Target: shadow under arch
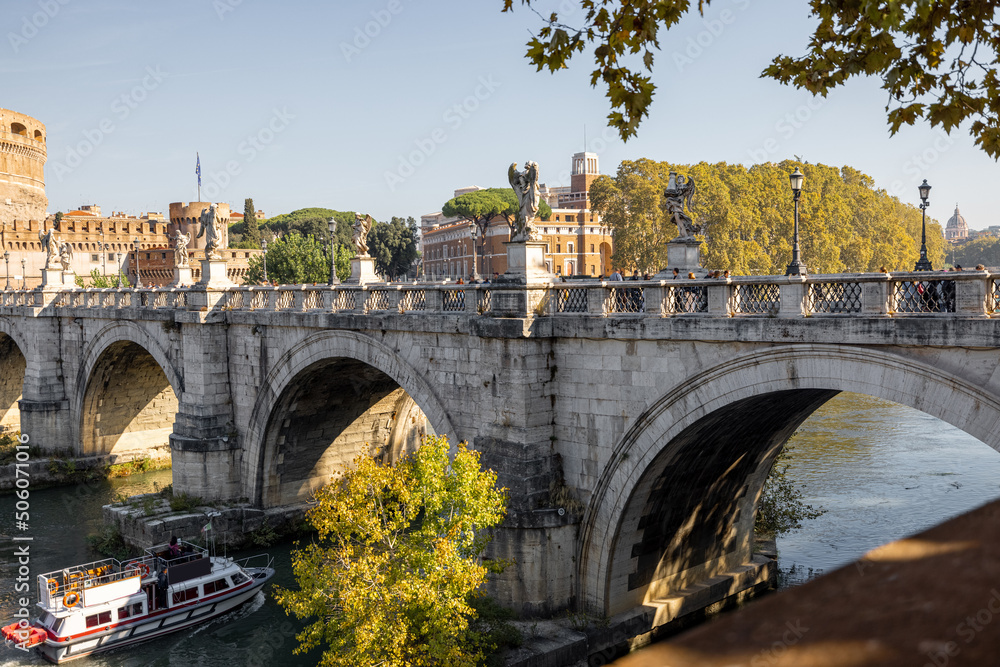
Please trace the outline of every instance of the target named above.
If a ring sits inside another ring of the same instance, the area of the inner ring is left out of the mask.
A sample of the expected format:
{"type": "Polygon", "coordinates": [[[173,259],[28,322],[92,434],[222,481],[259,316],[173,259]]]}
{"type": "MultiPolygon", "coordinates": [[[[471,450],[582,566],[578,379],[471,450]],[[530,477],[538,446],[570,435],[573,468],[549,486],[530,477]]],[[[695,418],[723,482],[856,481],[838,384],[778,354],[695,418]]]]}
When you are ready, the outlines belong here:
{"type": "Polygon", "coordinates": [[[19,402],[23,396],[23,391],[26,375],[27,361],[22,348],[12,336],[0,330],[0,430],[21,430],[21,424],[19,402]]]}
{"type": "Polygon", "coordinates": [[[322,331],[306,338],[284,353],[262,381],[245,436],[244,477],[250,484],[247,495],[258,507],[297,503],[322,481],[328,481],[330,468],[352,461],[367,434],[376,432],[390,451],[382,452],[392,461],[411,447],[414,433],[403,427],[404,421],[418,424],[424,418],[427,431],[448,436],[454,445],[455,431],[445,408],[427,380],[388,346],[365,335],[348,331],[322,331]],[[275,479],[279,465],[298,487],[275,479]],[[340,449],[327,454],[335,442],[340,449]],[[284,451],[290,445],[297,450],[284,451]]]}
{"type": "Polygon", "coordinates": [[[81,455],[145,452],[156,449],[169,452],[169,441],[183,388],[183,378],[158,340],[138,324],[131,322],[115,322],[103,328],[85,348],[76,383],[72,405],[79,431],[76,441],[81,455]]]}
{"type": "Polygon", "coordinates": [[[841,390],[870,395],[920,410],[957,427],[1000,451],[1000,398],[975,385],[927,365],[888,352],[832,345],[782,346],[738,357],[693,376],[654,403],[625,433],[605,467],[583,519],[578,557],[578,603],[582,610],[610,617],[732,570],[751,559],[753,519],[760,491],[774,458],[800,423],[841,390]]]}

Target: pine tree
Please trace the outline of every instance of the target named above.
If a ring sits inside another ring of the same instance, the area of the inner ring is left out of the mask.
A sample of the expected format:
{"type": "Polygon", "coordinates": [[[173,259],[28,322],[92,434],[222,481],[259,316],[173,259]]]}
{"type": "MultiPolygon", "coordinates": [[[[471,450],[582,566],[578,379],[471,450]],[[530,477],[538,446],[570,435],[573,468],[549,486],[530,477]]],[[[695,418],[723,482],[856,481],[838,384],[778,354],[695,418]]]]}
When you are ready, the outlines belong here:
{"type": "Polygon", "coordinates": [[[260,248],[260,232],[255,213],[255,208],[252,198],[245,199],[244,214],[244,222],[243,245],[248,248],[260,248]]]}

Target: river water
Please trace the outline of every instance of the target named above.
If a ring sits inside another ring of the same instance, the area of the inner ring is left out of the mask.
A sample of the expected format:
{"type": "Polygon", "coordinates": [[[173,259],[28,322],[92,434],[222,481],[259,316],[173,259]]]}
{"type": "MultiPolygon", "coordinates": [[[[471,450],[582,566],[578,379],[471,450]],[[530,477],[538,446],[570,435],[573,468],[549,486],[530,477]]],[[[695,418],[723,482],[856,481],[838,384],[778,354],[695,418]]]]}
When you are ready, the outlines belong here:
{"type": "MultiPolygon", "coordinates": [[[[777,540],[783,584],[793,585],[858,558],[867,550],[923,529],[1000,496],[1000,454],[979,441],[925,414],[865,396],[841,393],[804,422],[789,444],[794,448],[788,474],[802,488],[804,501],[827,512],[777,540]]],[[[73,662],[82,667],[187,667],[191,665],[227,667],[266,665],[316,665],[321,652],[295,656],[291,653],[301,623],[285,615],[270,596],[261,595],[226,618],[150,642],[73,662]]],[[[31,535],[31,576],[89,559],[86,536],[100,530],[101,507],[119,494],[132,495],[171,483],[169,469],[86,485],[31,491],[31,529],[17,534],[31,535]]],[[[13,496],[3,496],[0,506],[0,621],[6,624],[16,609],[14,590],[13,496]]],[[[266,549],[275,559],[277,585],[294,586],[290,563],[290,543],[266,549]]],[[[38,656],[0,647],[0,667],[47,664],[38,656]]]]}

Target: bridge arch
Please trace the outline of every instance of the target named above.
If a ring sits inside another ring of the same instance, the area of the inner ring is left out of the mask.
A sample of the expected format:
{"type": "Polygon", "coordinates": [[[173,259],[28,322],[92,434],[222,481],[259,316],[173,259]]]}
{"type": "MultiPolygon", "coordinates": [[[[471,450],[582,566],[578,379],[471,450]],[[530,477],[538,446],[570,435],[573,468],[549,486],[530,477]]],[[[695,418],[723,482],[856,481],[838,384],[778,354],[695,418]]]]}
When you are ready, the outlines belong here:
{"type": "Polygon", "coordinates": [[[754,515],[759,494],[775,457],[800,424],[821,405],[841,391],[867,394],[920,410],[957,427],[1000,451],[1000,400],[996,395],[946,372],[889,352],[836,345],[800,345],[776,347],[738,357],[691,377],[657,401],[634,422],[617,445],[595,489],[582,524],[578,560],[578,601],[583,610],[611,617],[735,569],[751,560],[754,515]]]}
{"type": "Polygon", "coordinates": [[[263,381],[247,427],[243,478],[248,481],[248,497],[260,506],[284,505],[304,500],[315,487],[328,481],[330,469],[352,461],[359,451],[356,440],[378,421],[387,451],[383,452],[391,461],[413,447],[414,433],[403,428],[403,423],[425,420],[429,431],[454,438],[455,431],[441,400],[426,379],[390,347],[365,335],[345,330],[331,330],[311,335],[284,353],[263,381]],[[288,471],[285,481],[277,478],[278,466],[288,471]],[[299,448],[295,453],[281,451],[290,446],[299,448]],[[293,460],[297,470],[289,470],[293,460]]]}
{"type": "MultiPolygon", "coordinates": [[[[139,323],[119,320],[101,329],[84,349],[73,396],[72,408],[79,434],[76,440],[81,455],[93,455],[157,450],[169,451],[169,441],[183,388],[183,377],[160,341],[139,323]]],[[[151,322],[155,326],[161,326],[160,322],[151,322]]]]}
{"type": "Polygon", "coordinates": [[[21,430],[19,400],[23,397],[26,378],[27,361],[25,350],[31,349],[24,345],[22,334],[5,319],[0,319],[0,430],[21,430]]]}

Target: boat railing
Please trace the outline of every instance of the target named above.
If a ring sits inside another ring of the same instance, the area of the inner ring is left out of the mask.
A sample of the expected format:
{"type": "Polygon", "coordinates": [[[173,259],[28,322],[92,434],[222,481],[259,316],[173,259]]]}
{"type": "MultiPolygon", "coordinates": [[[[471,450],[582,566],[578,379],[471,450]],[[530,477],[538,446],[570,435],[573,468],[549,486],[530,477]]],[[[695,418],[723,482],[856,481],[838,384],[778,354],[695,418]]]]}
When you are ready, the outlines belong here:
{"type": "Polygon", "coordinates": [[[155,565],[154,569],[157,573],[162,571],[166,568],[186,563],[201,558],[208,558],[208,550],[195,544],[180,540],[177,544],[181,551],[179,555],[172,557],[169,556],[170,545],[166,543],[150,547],[145,550],[148,555],[147,558],[151,559],[155,565]]]}
{"type": "Polygon", "coordinates": [[[53,602],[75,592],[78,598],[83,590],[107,584],[140,574],[144,576],[151,571],[152,561],[148,556],[127,561],[123,564],[115,558],[109,558],[46,573],[38,576],[38,600],[48,607],[52,606],[53,602]]]}
{"type": "Polygon", "coordinates": [[[268,568],[272,566],[274,560],[275,559],[265,552],[240,559],[235,559],[232,561],[245,570],[252,567],[257,568],[268,568]]]}

